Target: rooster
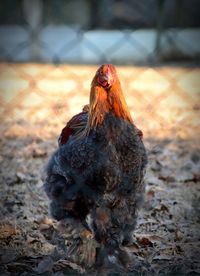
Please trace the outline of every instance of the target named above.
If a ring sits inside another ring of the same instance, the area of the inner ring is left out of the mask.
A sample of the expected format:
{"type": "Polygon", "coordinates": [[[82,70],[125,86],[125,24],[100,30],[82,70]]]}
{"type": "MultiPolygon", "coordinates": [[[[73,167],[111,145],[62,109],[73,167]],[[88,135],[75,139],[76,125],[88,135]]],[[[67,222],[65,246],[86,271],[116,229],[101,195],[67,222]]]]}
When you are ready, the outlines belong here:
{"type": "MultiPolygon", "coordinates": [[[[145,187],[143,179],[147,162],[147,157],[145,148],[142,139],[142,133],[134,124],[130,113],[122,92],[121,85],[114,66],[110,64],[103,64],[97,71],[92,81],[91,86],[89,105],[85,106],[82,112],[76,115],[70,120],[62,131],[59,140],[59,146],[57,150],[51,158],[47,166],[47,175],[45,185],[46,192],[51,201],[50,208],[52,216],[58,220],[73,220],[73,227],[79,229],[84,228],[87,237],[93,237],[97,245],[94,263],[100,266],[116,264],[127,266],[129,259],[128,254],[124,248],[132,242],[133,231],[135,227],[138,210],[143,197],[145,187]]],[[[86,257],[82,259],[87,267],[87,259],[89,252],[86,252],[86,257]]]]}

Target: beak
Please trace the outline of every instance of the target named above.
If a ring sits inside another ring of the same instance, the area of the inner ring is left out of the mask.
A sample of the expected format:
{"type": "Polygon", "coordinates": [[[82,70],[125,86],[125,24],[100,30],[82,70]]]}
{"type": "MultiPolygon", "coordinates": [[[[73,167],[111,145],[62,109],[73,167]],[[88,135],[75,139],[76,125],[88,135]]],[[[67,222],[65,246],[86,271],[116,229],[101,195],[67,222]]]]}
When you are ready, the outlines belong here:
{"type": "Polygon", "coordinates": [[[102,81],[110,82],[109,81],[110,79],[108,75],[103,75],[100,77],[102,81]]]}
{"type": "Polygon", "coordinates": [[[102,83],[106,82],[108,84],[112,83],[112,76],[108,74],[102,74],[104,75],[100,75],[99,78],[100,82],[102,83]]]}

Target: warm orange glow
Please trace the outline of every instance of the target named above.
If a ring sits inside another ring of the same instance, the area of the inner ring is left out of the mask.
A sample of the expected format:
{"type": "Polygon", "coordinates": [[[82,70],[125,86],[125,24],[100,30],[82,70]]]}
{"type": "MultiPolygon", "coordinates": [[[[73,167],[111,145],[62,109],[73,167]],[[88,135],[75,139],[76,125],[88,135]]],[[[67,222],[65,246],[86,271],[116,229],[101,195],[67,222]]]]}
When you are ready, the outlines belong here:
{"type": "Polygon", "coordinates": [[[109,108],[108,97],[107,92],[101,87],[97,85],[91,87],[90,100],[89,121],[89,127],[91,128],[95,128],[97,125],[102,123],[106,114],[109,112],[109,108]]]}
{"type": "Polygon", "coordinates": [[[111,88],[109,92],[109,95],[108,99],[110,104],[110,108],[117,117],[120,117],[132,123],[133,121],[127,104],[124,97],[119,80],[117,79],[111,88]]]}
{"type": "Polygon", "coordinates": [[[90,96],[90,101],[89,118],[87,128],[87,133],[91,128],[95,128],[98,124],[102,124],[106,114],[110,112],[111,112],[117,117],[119,117],[132,123],[133,122],[131,116],[130,112],[123,95],[119,79],[118,78],[116,72],[114,72],[115,76],[114,75],[115,81],[109,90],[104,89],[103,87],[99,85],[95,76],[92,82],[90,96]]]}
{"type": "MultiPolygon", "coordinates": [[[[0,63],[0,107],[1,127],[0,132],[1,136],[6,135],[6,137],[42,137],[48,139],[57,136],[60,131],[71,118],[82,110],[83,105],[88,103],[89,86],[97,66],[67,65],[36,64],[30,63],[22,64],[0,63]]],[[[157,67],[151,68],[145,67],[123,66],[118,66],[117,70],[126,100],[134,122],[144,133],[144,137],[153,136],[162,137],[178,137],[187,138],[199,136],[199,105],[200,69],[195,67],[187,68],[174,66],[172,67],[157,67]]],[[[119,117],[118,104],[115,104],[114,109],[115,115],[119,117]]]]}

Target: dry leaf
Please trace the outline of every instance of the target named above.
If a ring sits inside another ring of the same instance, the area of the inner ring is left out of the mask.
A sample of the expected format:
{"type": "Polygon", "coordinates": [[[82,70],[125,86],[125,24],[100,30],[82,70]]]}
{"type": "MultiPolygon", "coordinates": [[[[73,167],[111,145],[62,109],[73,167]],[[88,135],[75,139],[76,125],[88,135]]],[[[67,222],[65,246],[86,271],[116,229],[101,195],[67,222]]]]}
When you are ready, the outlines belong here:
{"type": "Polygon", "coordinates": [[[162,255],[157,255],[154,257],[153,258],[154,261],[167,261],[171,260],[171,257],[167,255],[161,254],[162,255]]]}
{"type": "Polygon", "coordinates": [[[10,223],[4,223],[0,224],[0,239],[7,239],[5,238],[10,237],[17,234],[18,232],[15,226],[10,223]]]}
{"type": "Polygon", "coordinates": [[[37,218],[38,219],[34,221],[39,224],[53,225],[53,220],[45,216],[41,216],[37,218]]]}
{"type": "Polygon", "coordinates": [[[66,267],[72,268],[73,269],[79,272],[80,273],[84,273],[85,271],[85,269],[75,263],[69,261],[67,260],[61,259],[57,261],[54,265],[54,269],[56,270],[60,270],[66,267]]]}
{"type": "Polygon", "coordinates": [[[41,274],[48,271],[52,271],[52,269],[54,265],[54,263],[52,259],[50,258],[52,257],[46,257],[48,258],[44,258],[38,265],[35,271],[39,274],[41,274]]]}
{"type": "Polygon", "coordinates": [[[175,232],[175,239],[178,241],[182,240],[184,236],[182,232],[181,231],[177,229],[175,232]]]}
{"type": "Polygon", "coordinates": [[[147,247],[153,247],[153,243],[151,241],[148,237],[143,237],[139,238],[138,236],[137,240],[140,245],[147,247]]]}
{"type": "Polygon", "coordinates": [[[147,200],[152,200],[150,199],[154,198],[155,194],[155,190],[151,189],[146,192],[146,197],[149,199],[147,200]]]}
{"type": "Polygon", "coordinates": [[[161,204],[157,205],[154,209],[155,212],[169,212],[169,208],[165,205],[164,204],[161,204]]]}
{"type": "Polygon", "coordinates": [[[135,253],[139,252],[139,246],[135,243],[133,243],[129,246],[127,246],[128,250],[131,252],[135,253]]]}

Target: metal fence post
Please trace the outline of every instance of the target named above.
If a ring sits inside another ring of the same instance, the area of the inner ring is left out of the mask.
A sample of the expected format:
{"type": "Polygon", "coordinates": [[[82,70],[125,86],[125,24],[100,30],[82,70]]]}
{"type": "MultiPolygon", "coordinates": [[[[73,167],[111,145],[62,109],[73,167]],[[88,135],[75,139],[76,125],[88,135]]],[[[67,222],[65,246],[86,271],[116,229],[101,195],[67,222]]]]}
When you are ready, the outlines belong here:
{"type": "Polygon", "coordinates": [[[164,12],[164,8],[165,0],[157,0],[158,5],[158,9],[157,24],[157,33],[155,43],[155,48],[154,52],[157,56],[158,55],[160,54],[161,46],[161,38],[163,30],[164,25],[163,22],[164,24],[163,18],[164,12]]]}
{"type": "Polygon", "coordinates": [[[25,20],[26,20],[31,30],[30,35],[30,42],[31,56],[31,60],[34,61],[40,61],[41,59],[41,49],[39,43],[39,34],[41,25],[42,17],[42,12],[43,4],[42,0],[23,0],[23,2],[22,2],[25,20]]]}

